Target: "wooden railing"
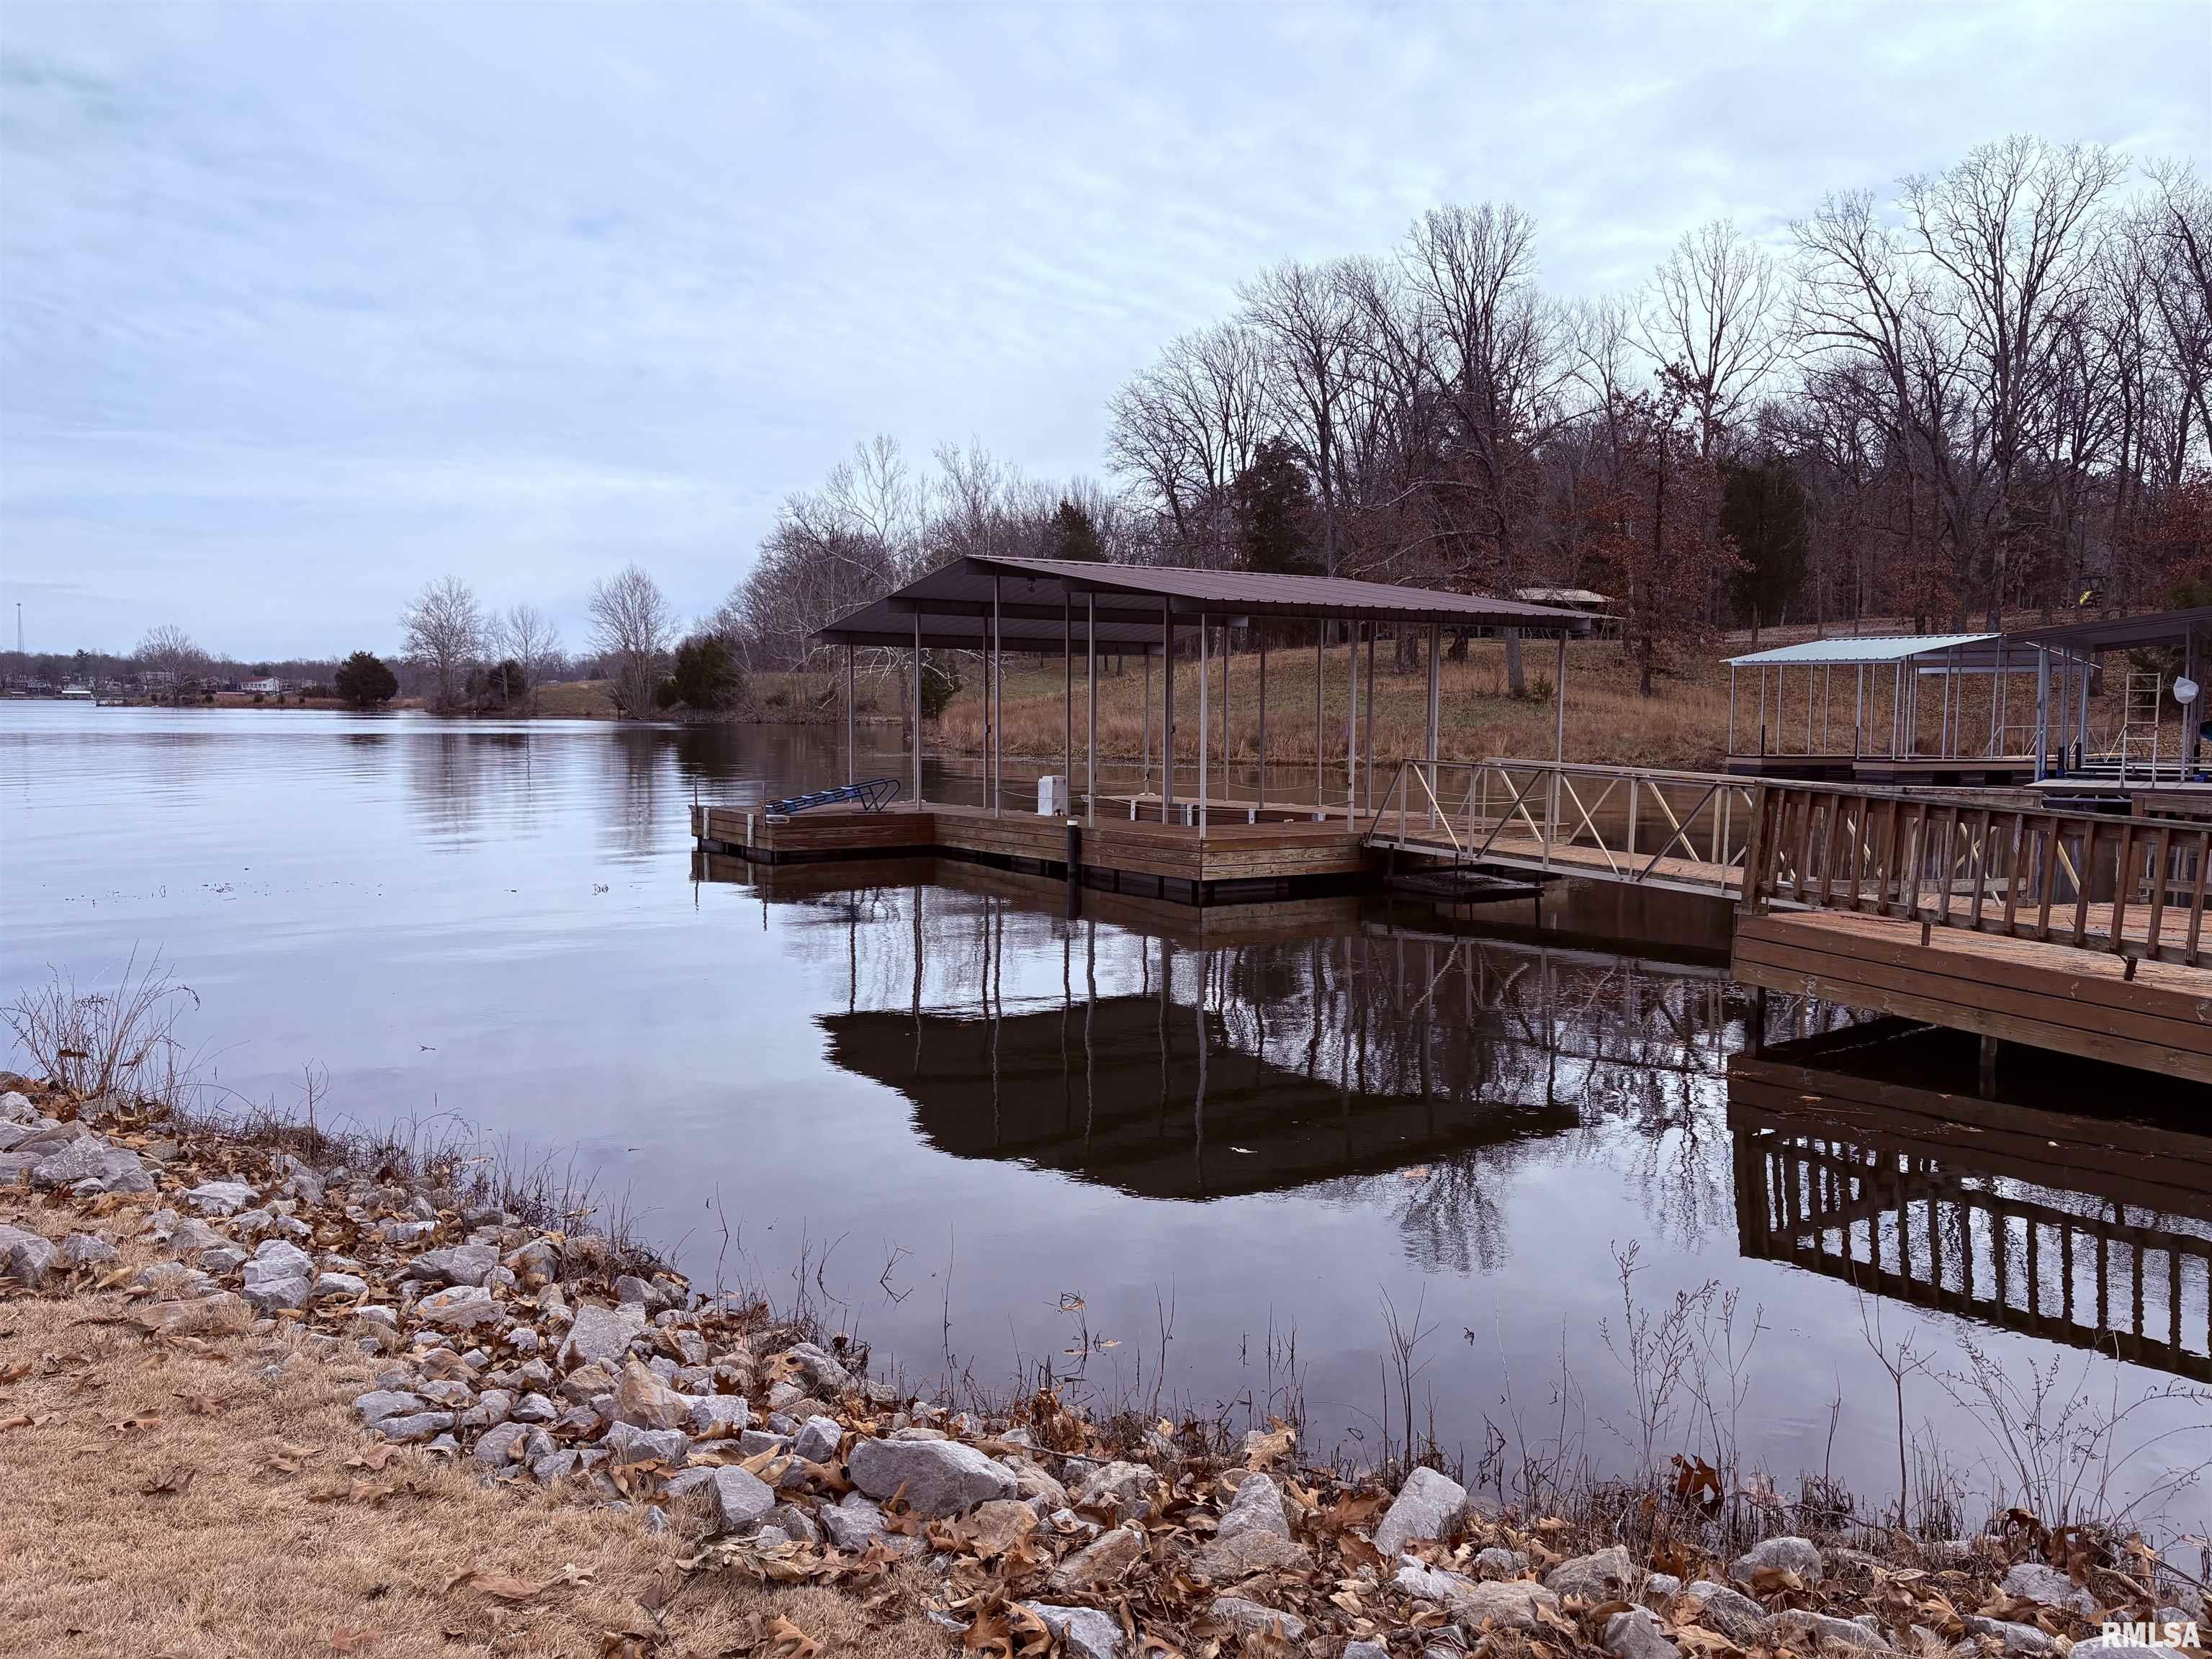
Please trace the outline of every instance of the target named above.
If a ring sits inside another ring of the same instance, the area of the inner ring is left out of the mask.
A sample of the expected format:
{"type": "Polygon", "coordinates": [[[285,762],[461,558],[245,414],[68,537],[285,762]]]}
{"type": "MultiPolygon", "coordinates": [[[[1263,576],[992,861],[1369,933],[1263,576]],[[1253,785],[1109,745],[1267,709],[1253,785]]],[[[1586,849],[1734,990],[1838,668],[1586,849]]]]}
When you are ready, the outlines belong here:
{"type": "Polygon", "coordinates": [[[1722,775],[1578,763],[1561,764],[1492,758],[1476,762],[1401,762],[1367,820],[1364,836],[1370,844],[1470,863],[1483,862],[1567,872],[1619,883],[1729,896],[1738,892],[1753,821],[1753,781],[1722,775]]]}
{"type": "Polygon", "coordinates": [[[1838,909],[1917,920],[1932,927],[1960,928],[2197,965],[2200,960],[2212,826],[2039,808],[2004,807],[1899,792],[1768,781],[1760,785],[1747,861],[1747,902],[1752,906],[1838,909]]]}

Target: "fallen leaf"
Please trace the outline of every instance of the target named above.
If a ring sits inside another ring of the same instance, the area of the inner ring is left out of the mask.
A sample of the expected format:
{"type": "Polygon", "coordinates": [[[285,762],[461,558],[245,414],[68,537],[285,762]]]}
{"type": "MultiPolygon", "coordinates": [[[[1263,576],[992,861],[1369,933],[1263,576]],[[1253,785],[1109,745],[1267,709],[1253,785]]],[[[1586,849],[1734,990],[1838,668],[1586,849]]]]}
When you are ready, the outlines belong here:
{"type": "Polygon", "coordinates": [[[198,1470],[179,1464],[141,1488],[145,1495],[169,1495],[180,1494],[187,1490],[196,1477],[198,1470]]]}
{"type": "Polygon", "coordinates": [[[535,1599],[548,1585],[544,1583],[536,1583],[507,1575],[477,1575],[472,1581],[475,1588],[498,1600],[512,1603],[518,1603],[535,1599]]]}
{"type": "Polygon", "coordinates": [[[363,1628],[343,1625],[333,1632],[329,1639],[329,1645],[334,1652],[350,1655],[367,1651],[377,1645],[381,1638],[377,1632],[363,1628]]]}
{"type": "Polygon", "coordinates": [[[814,1659],[821,1651],[820,1644],[786,1616],[779,1614],[769,1620],[765,1629],[764,1638],[769,1644],[768,1651],[777,1659],[814,1659]]]}
{"type": "Polygon", "coordinates": [[[375,1472],[383,1470],[396,1454],[398,1448],[387,1443],[375,1445],[347,1460],[346,1467],[375,1472]]]}

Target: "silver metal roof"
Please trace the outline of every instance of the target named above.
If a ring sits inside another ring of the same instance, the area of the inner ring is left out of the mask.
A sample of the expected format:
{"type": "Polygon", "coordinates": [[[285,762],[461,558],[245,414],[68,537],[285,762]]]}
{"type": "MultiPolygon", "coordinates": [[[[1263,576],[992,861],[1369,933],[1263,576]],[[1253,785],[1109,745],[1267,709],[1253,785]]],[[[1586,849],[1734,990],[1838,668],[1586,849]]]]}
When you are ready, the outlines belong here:
{"type": "MultiPolygon", "coordinates": [[[[1948,669],[1987,673],[2002,666],[2008,672],[2031,673],[2036,671],[2038,646],[2015,636],[1984,632],[1967,634],[1840,637],[1814,640],[1726,659],[1731,667],[1849,666],[1914,664],[1921,672],[1940,672],[1948,669]]],[[[2070,653],[2053,650],[2052,660],[2073,659],[2070,653]]]]}

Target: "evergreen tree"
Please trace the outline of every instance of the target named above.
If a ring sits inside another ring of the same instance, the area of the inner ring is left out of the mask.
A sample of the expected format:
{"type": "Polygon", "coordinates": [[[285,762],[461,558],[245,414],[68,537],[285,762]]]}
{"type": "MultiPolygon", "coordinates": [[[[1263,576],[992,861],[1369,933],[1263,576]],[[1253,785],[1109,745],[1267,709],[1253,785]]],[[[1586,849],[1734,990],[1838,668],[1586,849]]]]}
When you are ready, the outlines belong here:
{"type": "Polygon", "coordinates": [[[1804,494],[1788,463],[1778,458],[1724,465],[1720,530],[1734,541],[1741,563],[1729,584],[1736,617],[1758,626],[1777,620],[1799,592],[1806,574],[1808,544],[1808,509],[1804,494]]]}
{"type": "Polygon", "coordinates": [[[1239,566],[1246,570],[1291,574],[1310,573],[1316,568],[1313,544],[1315,507],[1305,470],[1294,447],[1278,437],[1262,441],[1250,462],[1235,478],[1234,487],[1239,566]]]}
{"type": "Polygon", "coordinates": [[[333,677],[332,688],[337,696],[362,709],[382,706],[396,696],[398,689],[396,675],[387,665],[367,651],[356,651],[338,668],[333,677]]]}
{"type": "Polygon", "coordinates": [[[1105,562],[1106,554],[1097,528],[1086,509],[1077,501],[1063,497],[1049,526],[1048,543],[1052,558],[1066,561],[1105,562]]]}

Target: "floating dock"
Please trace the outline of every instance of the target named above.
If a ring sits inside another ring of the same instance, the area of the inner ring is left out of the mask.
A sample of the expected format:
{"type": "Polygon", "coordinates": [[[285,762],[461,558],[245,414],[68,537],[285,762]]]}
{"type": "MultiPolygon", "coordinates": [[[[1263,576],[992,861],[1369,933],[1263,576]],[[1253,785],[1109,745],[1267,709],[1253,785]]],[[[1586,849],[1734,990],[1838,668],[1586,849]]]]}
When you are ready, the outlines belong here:
{"type": "Polygon", "coordinates": [[[919,855],[959,859],[1076,882],[1086,888],[1195,905],[1291,896],[1364,885],[1382,866],[1358,829],[1346,820],[1210,823],[1206,828],[1103,817],[1094,822],[933,803],[875,812],[823,809],[784,818],[757,811],[697,805],[692,811],[693,836],[706,851],[769,865],[831,859],[919,855]]]}

